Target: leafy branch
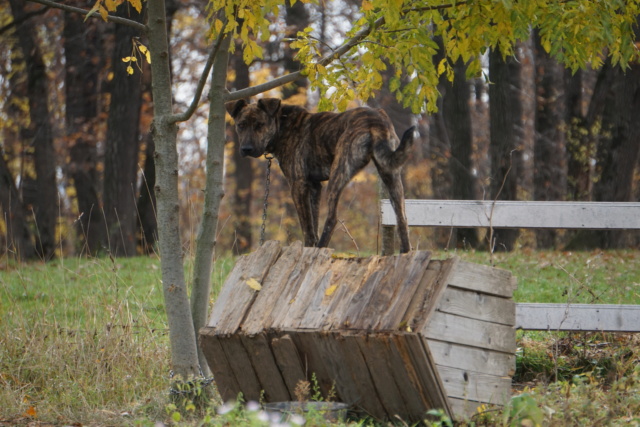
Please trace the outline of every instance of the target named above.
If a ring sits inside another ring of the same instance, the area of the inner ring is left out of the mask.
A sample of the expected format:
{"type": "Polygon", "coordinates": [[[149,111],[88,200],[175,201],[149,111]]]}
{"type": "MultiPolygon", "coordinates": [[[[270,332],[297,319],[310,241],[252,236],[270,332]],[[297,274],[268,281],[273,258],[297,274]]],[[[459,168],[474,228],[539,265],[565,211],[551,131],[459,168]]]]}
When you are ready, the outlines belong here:
{"type": "MultiPolygon", "coordinates": [[[[71,6],[49,0],[26,0],[36,3],[70,12],[78,13],[87,17],[100,18],[104,18],[100,15],[84,9],[71,6]]],[[[129,26],[143,32],[147,31],[147,26],[138,22],[128,19],[111,15],[106,15],[106,21],[129,26]]]]}

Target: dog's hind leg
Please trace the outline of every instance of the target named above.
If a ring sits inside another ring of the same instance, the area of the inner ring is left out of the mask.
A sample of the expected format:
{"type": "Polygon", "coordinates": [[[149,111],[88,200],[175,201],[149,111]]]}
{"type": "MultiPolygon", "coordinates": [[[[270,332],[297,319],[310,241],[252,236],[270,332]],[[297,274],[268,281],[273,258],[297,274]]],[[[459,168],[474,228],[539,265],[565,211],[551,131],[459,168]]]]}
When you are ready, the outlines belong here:
{"type": "Polygon", "coordinates": [[[381,178],[389,193],[391,203],[397,219],[397,229],[400,239],[400,253],[408,253],[411,249],[408,233],[408,226],[405,211],[403,183],[402,185],[401,175],[399,171],[389,173],[382,170],[380,166],[376,162],[376,167],[381,178]]]}
{"type": "Polygon", "coordinates": [[[317,215],[314,220],[315,212],[317,209],[312,198],[312,192],[315,197],[316,189],[314,188],[309,188],[306,182],[294,181],[291,184],[291,193],[298,216],[300,224],[304,237],[305,246],[310,247],[315,246],[318,240],[317,235],[317,215]]]}

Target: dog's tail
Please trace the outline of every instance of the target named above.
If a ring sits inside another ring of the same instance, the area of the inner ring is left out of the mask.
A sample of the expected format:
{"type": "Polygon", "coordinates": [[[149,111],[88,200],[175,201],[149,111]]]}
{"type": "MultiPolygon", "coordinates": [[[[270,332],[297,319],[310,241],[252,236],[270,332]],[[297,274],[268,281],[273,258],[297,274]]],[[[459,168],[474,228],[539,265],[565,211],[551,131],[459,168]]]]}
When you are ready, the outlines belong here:
{"type": "Polygon", "coordinates": [[[410,148],[413,144],[414,140],[415,126],[412,126],[404,132],[399,145],[394,151],[389,144],[389,141],[379,142],[374,148],[374,155],[375,161],[385,169],[394,171],[402,167],[408,158],[410,148]]]}

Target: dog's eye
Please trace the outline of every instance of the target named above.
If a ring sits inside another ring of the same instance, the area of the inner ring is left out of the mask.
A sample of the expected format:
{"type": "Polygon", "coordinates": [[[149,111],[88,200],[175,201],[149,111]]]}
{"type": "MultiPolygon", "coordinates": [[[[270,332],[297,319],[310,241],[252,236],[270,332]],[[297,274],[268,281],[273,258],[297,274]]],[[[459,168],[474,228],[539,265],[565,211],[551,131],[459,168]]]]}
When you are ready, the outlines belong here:
{"type": "Polygon", "coordinates": [[[247,126],[246,122],[239,122],[241,123],[237,123],[237,128],[240,129],[246,129],[247,127],[247,126]]]}
{"type": "Polygon", "coordinates": [[[256,123],[254,126],[254,130],[257,131],[259,131],[264,125],[261,123],[256,123]]]}

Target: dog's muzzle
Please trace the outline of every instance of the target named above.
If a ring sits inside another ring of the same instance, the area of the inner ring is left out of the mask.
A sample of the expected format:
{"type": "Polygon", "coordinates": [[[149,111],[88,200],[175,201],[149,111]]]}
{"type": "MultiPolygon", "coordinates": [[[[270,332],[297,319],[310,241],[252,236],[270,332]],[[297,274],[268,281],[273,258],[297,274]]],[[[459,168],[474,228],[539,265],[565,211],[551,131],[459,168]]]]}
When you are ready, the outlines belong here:
{"type": "Polygon", "coordinates": [[[261,156],[263,154],[258,152],[254,147],[250,146],[241,146],[240,149],[240,154],[244,157],[250,156],[256,158],[261,156]]]}

